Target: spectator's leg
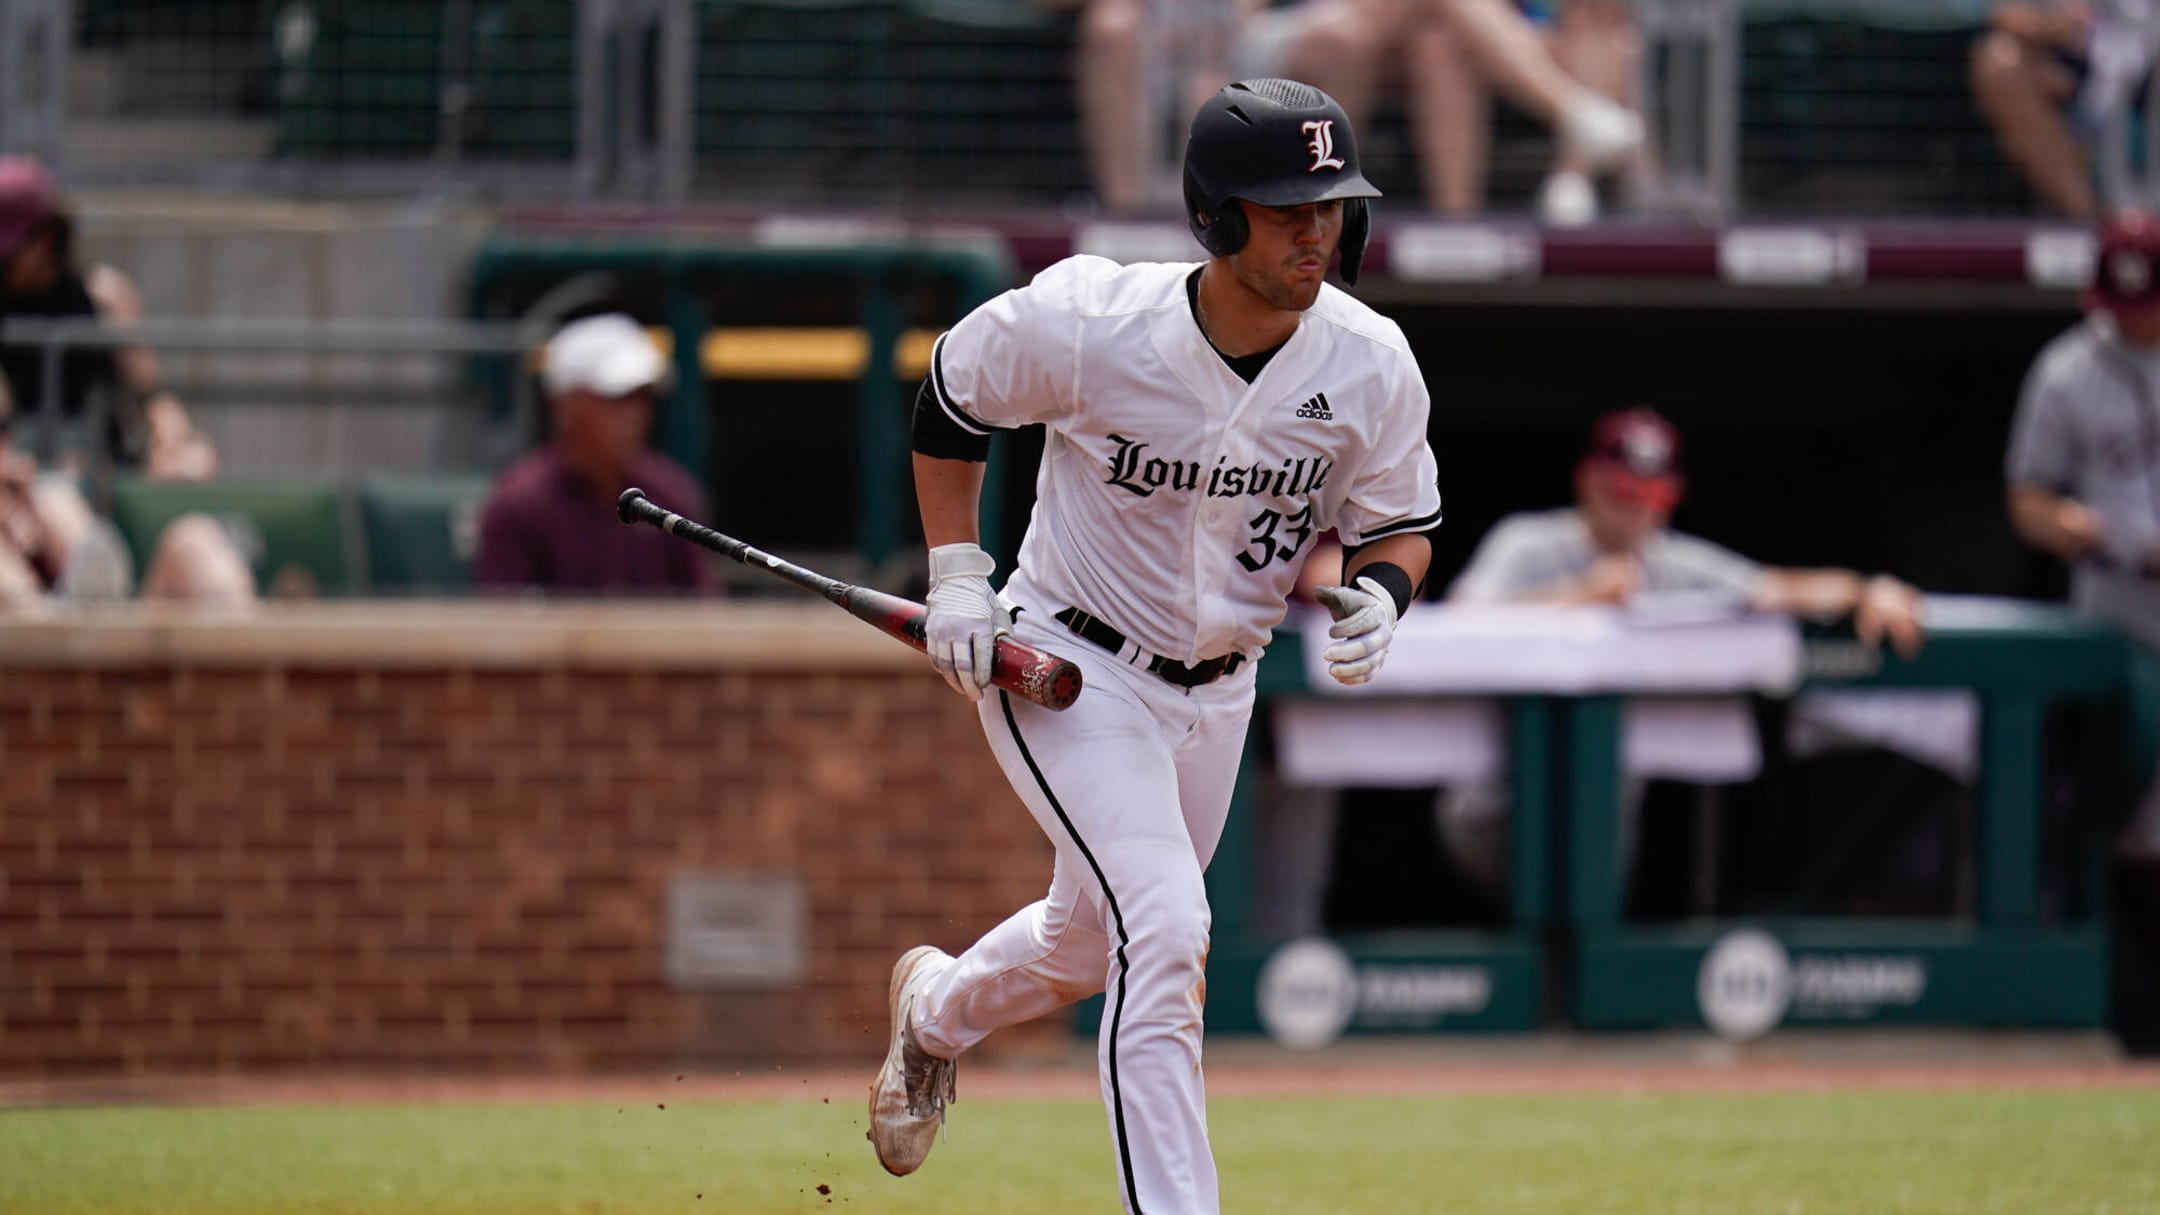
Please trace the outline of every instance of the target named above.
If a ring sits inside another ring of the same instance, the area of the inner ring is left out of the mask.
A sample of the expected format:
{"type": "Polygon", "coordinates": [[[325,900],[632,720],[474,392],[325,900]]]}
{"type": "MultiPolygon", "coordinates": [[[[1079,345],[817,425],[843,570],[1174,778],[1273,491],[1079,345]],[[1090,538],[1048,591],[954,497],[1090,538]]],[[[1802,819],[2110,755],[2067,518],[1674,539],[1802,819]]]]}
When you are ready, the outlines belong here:
{"type": "Polygon", "coordinates": [[[0,613],[17,613],[35,611],[47,605],[48,600],[42,581],[26,559],[10,544],[0,540],[0,613]]]}
{"type": "Polygon", "coordinates": [[[161,534],[143,581],[142,598],[230,606],[253,603],[257,599],[254,579],[243,558],[217,523],[207,515],[189,514],[172,521],[161,534]]]}
{"type": "Polygon", "coordinates": [[[1399,8],[1392,3],[1374,4],[1351,0],[1310,0],[1299,30],[1282,55],[1281,75],[1320,88],[1340,102],[1354,129],[1367,132],[1379,88],[1380,60],[1399,8]]]}
{"type": "Polygon", "coordinates": [[[1448,21],[1494,87],[1550,127],[1564,144],[1590,168],[1608,168],[1633,155],[1643,141],[1640,121],[1631,111],[1584,87],[1561,69],[1536,28],[1505,0],[1429,0],[1448,21]]]}
{"type": "Polygon", "coordinates": [[[61,562],[54,594],[71,602],[118,601],[131,597],[135,572],[124,542],[111,523],[97,517],[72,477],[42,476],[33,487],[34,504],[53,538],[61,562]]]}
{"type": "MultiPolygon", "coordinates": [[[[1183,66],[1181,117],[1190,116],[1233,79],[1233,61],[1239,30],[1259,13],[1262,6],[1254,0],[1213,0],[1195,6],[1191,27],[1182,32],[1179,63],[1183,66]]],[[[1177,150],[1182,158],[1182,142],[1177,150]]]]}
{"type": "Polygon", "coordinates": [[[52,536],[57,550],[63,554],[70,553],[98,525],[95,513],[73,479],[61,476],[41,475],[32,487],[32,498],[38,515],[52,536]]]}
{"type": "Polygon", "coordinates": [[[1408,109],[1425,193],[1430,205],[1451,216],[1473,216],[1483,209],[1488,160],[1490,113],[1488,83],[1454,31],[1445,22],[1424,19],[1410,28],[1408,109]]]}
{"type": "Polygon", "coordinates": [[[1098,197],[1106,208],[1114,212],[1132,212],[1144,203],[1147,166],[1150,162],[1149,105],[1142,40],[1148,22],[1144,0],[1091,0],[1081,20],[1079,67],[1080,105],[1089,161],[1098,197]]]}
{"type": "MultiPolygon", "coordinates": [[[[1549,43],[1551,57],[1566,74],[1581,85],[1631,110],[1638,109],[1637,76],[1641,52],[1640,41],[1627,5],[1616,0],[1571,0],[1561,6],[1549,43]]],[[[1555,156],[1554,170],[1584,173],[1588,168],[1573,150],[1562,147],[1555,156]]]]}
{"type": "Polygon", "coordinates": [[[1975,43],[1971,57],[1971,81],[1978,106],[1995,129],[2005,154],[2051,207],[2072,218],[2090,219],[2097,211],[2087,152],[2059,110],[2076,86],[2068,69],[2014,36],[1997,31],[1983,36],[1975,43]]]}

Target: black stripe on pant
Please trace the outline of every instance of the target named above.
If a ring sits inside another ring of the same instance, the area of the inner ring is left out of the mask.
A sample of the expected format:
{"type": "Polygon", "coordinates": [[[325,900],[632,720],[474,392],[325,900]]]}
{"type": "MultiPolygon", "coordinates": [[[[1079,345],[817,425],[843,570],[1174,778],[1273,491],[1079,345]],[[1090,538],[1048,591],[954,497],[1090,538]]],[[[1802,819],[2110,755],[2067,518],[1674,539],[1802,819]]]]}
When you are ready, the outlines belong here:
{"type": "Polygon", "coordinates": [[[1138,1198],[1118,1074],[1117,1053],[1118,1035],[1130,971],[1126,951],[1129,941],[1117,901],[1100,866],[1068,816],[1019,732],[1008,694],[1001,690],[998,697],[1014,742],[1040,790],[1094,874],[1110,912],[1117,935],[1116,954],[1120,970],[1117,997],[1111,1011],[1107,1065],[1119,1157],[1133,1215],[1143,1215],[1138,1198]]]}

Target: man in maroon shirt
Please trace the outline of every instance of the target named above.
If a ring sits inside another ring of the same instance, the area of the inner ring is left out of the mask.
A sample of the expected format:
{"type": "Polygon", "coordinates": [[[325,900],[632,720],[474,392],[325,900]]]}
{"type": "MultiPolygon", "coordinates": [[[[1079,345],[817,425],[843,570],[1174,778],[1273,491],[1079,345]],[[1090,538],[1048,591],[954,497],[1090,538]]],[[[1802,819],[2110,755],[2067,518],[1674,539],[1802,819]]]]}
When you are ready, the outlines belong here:
{"type": "Polygon", "coordinates": [[[615,502],[624,487],[640,485],[657,504],[693,517],[704,517],[704,499],[697,483],[678,463],[647,449],[656,393],[666,386],[669,367],[637,322],[619,313],[571,321],[549,342],[544,376],[553,430],[552,442],[511,466],[497,479],[483,514],[474,575],[475,586],[489,590],[534,588],[565,593],[681,594],[708,590],[713,582],[710,560],[703,551],[650,528],[625,529],[616,517],[615,502]]]}

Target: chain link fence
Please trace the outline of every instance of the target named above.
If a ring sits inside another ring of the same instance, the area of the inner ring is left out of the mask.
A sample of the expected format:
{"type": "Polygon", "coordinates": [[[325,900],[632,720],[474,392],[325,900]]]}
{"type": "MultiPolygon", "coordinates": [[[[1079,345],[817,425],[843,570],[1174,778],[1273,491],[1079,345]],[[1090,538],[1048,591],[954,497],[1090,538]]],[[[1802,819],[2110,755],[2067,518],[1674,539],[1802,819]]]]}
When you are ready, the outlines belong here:
{"type": "MultiPolygon", "coordinates": [[[[201,185],[339,194],[455,187],[522,199],[548,195],[711,200],[786,206],[1059,206],[1085,202],[1092,189],[1076,100],[1080,0],[0,0],[0,145],[60,156],[70,185],[201,185]]],[[[2034,196],[2006,162],[1972,98],[1967,57],[1990,12],[1984,0],[1636,0],[1648,69],[1644,84],[1694,209],[1743,214],[2035,214],[2034,196]]],[[[1545,131],[1502,108],[1491,195],[1503,208],[1524,202],[1543,170],[1545,131]]],[[[1406,203],[1417,197],[1414,151],[1400,88],[1386,90],[1367,142],[1374,176],[1406,203]]],[[[2127,117],[2115,137],[2143,138],[2142,125],[2127,117]]],[[[1159,23],[1189,9],[1164,0],[1159,23]]]]}
{"type": "Polygon", "coordinates": [[[68,37],[37,55],[62,86],[38,104],[57,105],[64,113],[20,120],[30,130],[64,129],[63,137],[12,140],[14,146],[53,158],[76,187],[174,186],[353,195],[478,188],[518,194],[666,194],[681,188],[659,165],[687,163],[687,127],[667,116],[687,112],[689,0],[44,0],[0,0],[0,37],[36,13],[40,30],[60,21],[68,37]]]}

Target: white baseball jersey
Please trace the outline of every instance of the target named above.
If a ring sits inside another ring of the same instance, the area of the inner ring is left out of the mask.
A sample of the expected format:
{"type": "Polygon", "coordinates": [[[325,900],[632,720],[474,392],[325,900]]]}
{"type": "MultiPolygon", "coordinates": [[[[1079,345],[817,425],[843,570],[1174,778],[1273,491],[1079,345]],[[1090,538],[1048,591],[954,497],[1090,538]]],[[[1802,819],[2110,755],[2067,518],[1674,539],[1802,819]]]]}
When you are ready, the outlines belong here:
{"type": "Polygon", "coordinates": [[[1009,589],[1024,604],[1050,611],[1073,605],[1105,619],[1145,650],[1187,664],[1237,651],[1255,657],[1279,620],[1313,536],[1333,527],[1347,546],[1436,526],[1441,515],[1435,460],[1425,438],[1430,401],[1400,327],[1327,284],[1292,336],[1249,385],[1228,368],[1192,319],[1185,283],[1195,264],[1120,264],[1082,255],[1051,266],[1029,284],[982,305],[940,339],[932,364],[938,400],[955,423],[977,434],[1038,422],[1047,428],[1033,517],[1009,589]]]}

